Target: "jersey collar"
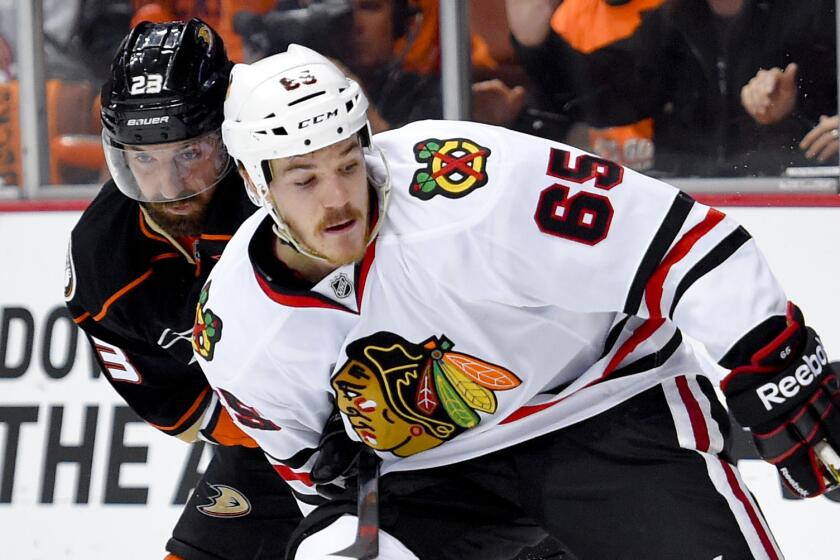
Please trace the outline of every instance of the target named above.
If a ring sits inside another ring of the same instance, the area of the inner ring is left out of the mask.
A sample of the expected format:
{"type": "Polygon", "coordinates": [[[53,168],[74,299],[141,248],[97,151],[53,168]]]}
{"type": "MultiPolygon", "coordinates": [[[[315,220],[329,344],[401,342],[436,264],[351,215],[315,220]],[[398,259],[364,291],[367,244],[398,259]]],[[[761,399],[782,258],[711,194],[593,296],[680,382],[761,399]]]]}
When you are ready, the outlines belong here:
{"type": "Polygon", "coordinates": [[[375,256],[375,239],[368,247],[362,259],[354,264],[338,268],[316,284],[309,283],[287,267],[274,256],[272,249],[274,234],[271,228],[272,220],[268,215],[258,227],[249,244],[248,251],[251,264],[258,284],[267,297],[275,302],[289,307],[334,309],[356,314],[361,311],[363,294],[369,272],[375,256]]]}

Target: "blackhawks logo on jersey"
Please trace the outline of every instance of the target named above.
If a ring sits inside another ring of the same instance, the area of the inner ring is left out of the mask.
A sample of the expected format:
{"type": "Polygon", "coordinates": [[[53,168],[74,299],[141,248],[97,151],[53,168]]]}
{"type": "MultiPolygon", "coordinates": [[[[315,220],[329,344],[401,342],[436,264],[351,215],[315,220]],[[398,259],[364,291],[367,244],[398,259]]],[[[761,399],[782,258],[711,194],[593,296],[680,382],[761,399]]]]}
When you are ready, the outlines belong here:
{"type": "Polygon", "coordinates": [[[196,307],[196,314],[195,321],[192,332],[192,344],[194,351],[210,362],[213,358],[216,343],[220,340],[222,333],[222,321],[213,311],[206,307],[211,282],[208,282],[201,290],[198,303],[196,307]]]}
{"type": "Polygon", "coordinates": [[[496,391],[510,390],[522,384],[520,379],[507,369],[466,354],[451,351],[455,344],[444,336],[430,338],[419,344],[412,343],[393,333],[381,332],[352,342],[347,348],[348,359],[332,378],[331,383],[336,393],[338,407],[348,418],[357,434],[365,444],[377,450],[389,451],[403,458],[437,446],[478,425],[482,419],[477,412],[492,414],[497,410],[496,391]]]}
{"type": "Polygon", "coordinates": [[[420,142],[414,146],[415,157],[418,162],[426,164],[425,168],[415,171],[410,188],[410,194],[423,200],[428,200],[438,194],[451,198],[459,198],[486,184],[488,179],[485,169],[491,151],[467,139],[457,138],[446,140],[430,139],[420,142]]]}

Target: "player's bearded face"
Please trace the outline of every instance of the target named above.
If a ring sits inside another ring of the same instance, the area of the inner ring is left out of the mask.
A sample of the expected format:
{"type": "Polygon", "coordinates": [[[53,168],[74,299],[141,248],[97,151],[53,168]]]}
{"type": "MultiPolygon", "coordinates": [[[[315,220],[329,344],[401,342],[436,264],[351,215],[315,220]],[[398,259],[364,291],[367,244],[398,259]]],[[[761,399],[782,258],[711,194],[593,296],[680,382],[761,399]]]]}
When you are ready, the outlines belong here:
{"type": "Polygon", "coordinates": [[[272,162],[275,177],[271,185],[271,192],[284,220],[289,226],[298,240],[311,250],[327,259],[331,264],[338,266],[354,262],[362,258],[367,244],[369,217],[369,190],[362,151],[357,139],[354,137],[302,156],[296,156],[272,162]]]}
{"type": "Polygon", "coordinates": [[[228,157],[218,133],[214,131],[195,138],[177,142],[144,146],[130,146],[124,150],[123,157],[134,180],[145,208],[154,221],[172,235],[179,236],[200,234],[205,224],[208,206],[218,183],[228,168],[228,157]]]}
{"type": "Polygon", "coordinates": [[[218,185],[190,198],[172,202],[142,203],[146,210],[153,220],[168,233],[173,236],[180,236],[199,235],[203,230],[206,223],[209,204],[218,185]]]}

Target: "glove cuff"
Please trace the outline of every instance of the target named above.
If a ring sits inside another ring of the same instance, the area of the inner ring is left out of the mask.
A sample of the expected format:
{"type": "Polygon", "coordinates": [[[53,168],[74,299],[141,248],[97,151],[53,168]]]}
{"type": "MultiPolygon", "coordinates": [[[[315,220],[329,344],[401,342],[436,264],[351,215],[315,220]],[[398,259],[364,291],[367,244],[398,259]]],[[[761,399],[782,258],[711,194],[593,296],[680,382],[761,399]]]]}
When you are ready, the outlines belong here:
{"type": "MultiPolygon", "coordinates": [[[[820,340],[812,328],[805,328],[805,342],[800,353],[781,369],[766,366],[756,361],[752,364],[734,369],[722,382],[721,386],[733,415],[743,426],[754,427],[769,423],[775,418],[786,414],[799,407],[815,394],[823,381],[833,379],[833,372],[820,340]]],[[[773,350],[779,350],[777,354],[786,352],[787,346],[774,346],[773,350]]],[[[766,347],[755,354],[770,354],[766,347]]]]}

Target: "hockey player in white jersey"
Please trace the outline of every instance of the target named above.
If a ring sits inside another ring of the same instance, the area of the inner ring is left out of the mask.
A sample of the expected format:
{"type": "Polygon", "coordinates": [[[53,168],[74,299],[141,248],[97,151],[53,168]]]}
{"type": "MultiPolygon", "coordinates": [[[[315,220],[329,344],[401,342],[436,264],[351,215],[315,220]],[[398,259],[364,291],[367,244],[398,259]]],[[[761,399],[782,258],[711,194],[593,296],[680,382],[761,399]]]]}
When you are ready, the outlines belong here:
{"type": "MultiPolygon", "coordinates": [[[[292,45],[288,52],[233,69],[222,136],[261,211],[243,225],[212,272],[197,309],[194,347],[209,380],[239,423],[275,461],[277,471],[302,492],[313,492],[312,467],[321,430],[336,400],[349,435],[377,452],[382,461],[379,558],[462,559],[512,558],[524,547],[552,534],[579,558],[782,558],[782,554],[726,451],[729,420],[713,389],[713,376],[684,337],[694,337],[730,372],[721,384],[733,414],[751,430],[761,455],[776,466],[789,487],[803,497],[820,495],[838,483],[836,452],[840,447],[840,389],[818,337],[783,292],[748,233],[719,211],[703,205],[670,186],[566,145],[467,121],[423,121],[370,138],[365,115],[366,101],[358,86],[315,52],[292,45]]],[[[324,558],[354,540],[356,490],[352,486],[305,518],[288,558],[324,558]]]]}

